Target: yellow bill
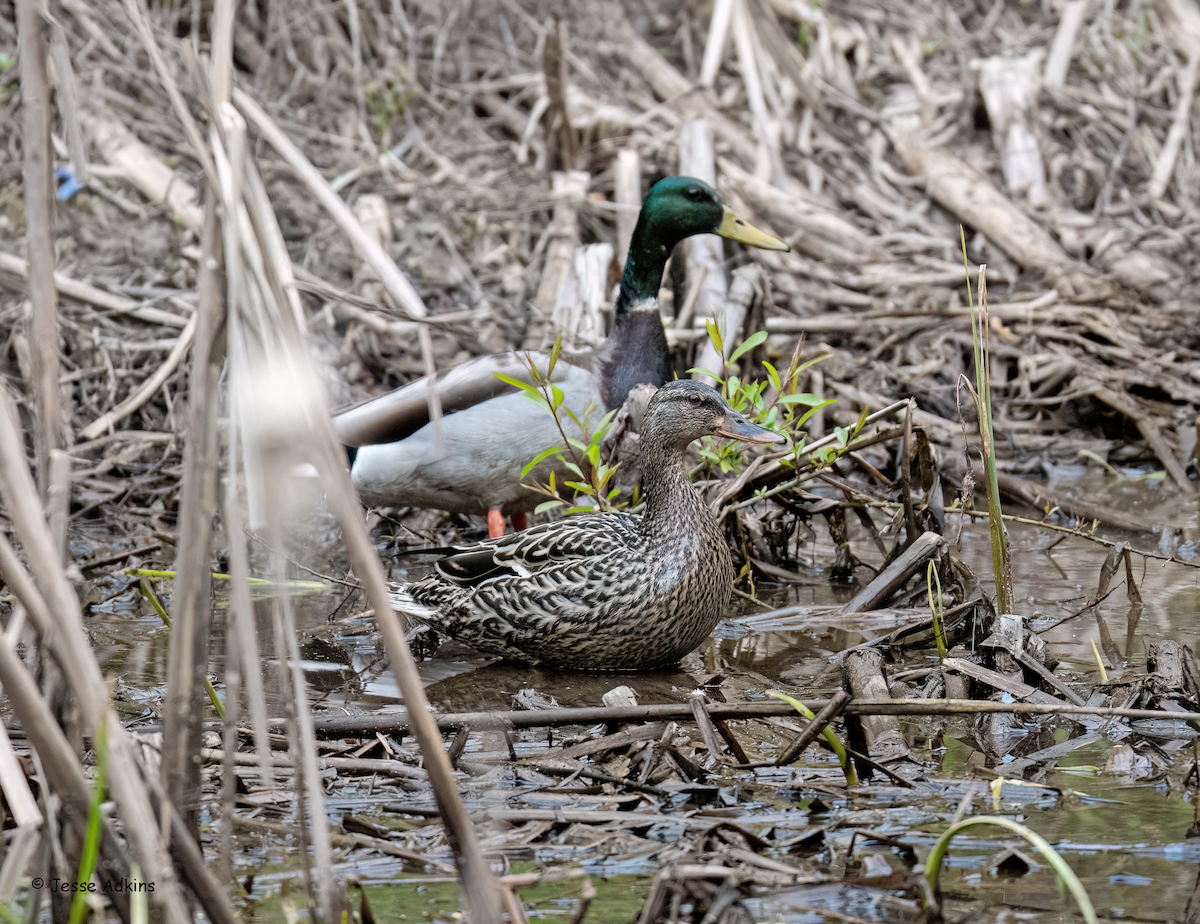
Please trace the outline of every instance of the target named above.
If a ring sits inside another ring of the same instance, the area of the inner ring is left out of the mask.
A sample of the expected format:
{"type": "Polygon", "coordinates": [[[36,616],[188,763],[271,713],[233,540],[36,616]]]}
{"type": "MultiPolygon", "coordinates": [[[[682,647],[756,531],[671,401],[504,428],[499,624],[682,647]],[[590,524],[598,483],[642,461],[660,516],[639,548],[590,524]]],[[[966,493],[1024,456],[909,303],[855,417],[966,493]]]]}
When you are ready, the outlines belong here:
{"type": "Polygon", "coordinates": [[[756,228],[736,215],[727,205],[724,210],[724,217],[716,232],[720,236],[757,248],[776,251],[790,251],[789,245],[785,242],[756,228]]]}

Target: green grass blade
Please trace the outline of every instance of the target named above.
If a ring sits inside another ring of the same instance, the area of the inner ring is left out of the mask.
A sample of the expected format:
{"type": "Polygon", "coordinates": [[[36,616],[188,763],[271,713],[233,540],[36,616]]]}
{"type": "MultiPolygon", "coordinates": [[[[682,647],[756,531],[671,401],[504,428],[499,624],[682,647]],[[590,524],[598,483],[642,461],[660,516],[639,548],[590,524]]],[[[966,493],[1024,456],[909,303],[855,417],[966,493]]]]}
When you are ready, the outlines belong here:
{"type": "Polygon", "coordinates": [[[970,312],[976,374],[976,391],[975,400],[978,414],[988,503],[989,524],[996,591],[996,609],[998,613],[1012,613],[1014,598],[1007,535],[1003,522],[996,464],[990,388],[990,353],[984,278],[981,271],[979,293],[979,311],[977,311],[971,291],[965,241],[965,232],[960,224],[960,239],[967,282],[968,303],[970,312]]]}
{"type": "Polygon", "coordinates": [[[925,876],[933,893],[937,894],[939,877],[943,859],[954,836],[968,827],[990,825],[1006,828],[1023,838],[1041,853],[1058,877],[1060,884],[1064,884],[1073,898],[1086,924],[1096,924],[1097,917],[1090,899],[1079,878],[1058,852],[1042,837],[1030,829],[1010,819],[998,816],[977,816],[954,823],[938,838],[925,863],[925,876]]]}
{"type": "MultiPolygon", "coordinates": [[[[821,733],[840,762],[848,786],[857,786],[859,782],[856,772],[843,745],[831,728],[827,724],[821,733]]],[[[811,721],[815,718],[815,714],[801,701],[787,694],[777,691],[768,691],[768,695],[786,702],[811,721]]]]}
{"type": "Polygon", "coordinates": [[[95,728],[96,771],[89,800],[88,820],[77,879],[80,889],[74,894],[68,924],[82,924],[88,917],[88,888],[98,863],[102,823],[101,808],[106,796],[107,755],[105,725],[101,720],[95,728]]]}
{"type": "MultiPolygon", "coordinates": [[[[171,629],[172,625],[170,617],[157,596],[146,577],[141,577],[139,581],[141,592],[151,605],[167,628],[171,629]]],[[[218,716],[224,718],[224,708],[216,693],[215,689],[209,679],[205,676],[204,681],[206,693],[218,716]]]]}

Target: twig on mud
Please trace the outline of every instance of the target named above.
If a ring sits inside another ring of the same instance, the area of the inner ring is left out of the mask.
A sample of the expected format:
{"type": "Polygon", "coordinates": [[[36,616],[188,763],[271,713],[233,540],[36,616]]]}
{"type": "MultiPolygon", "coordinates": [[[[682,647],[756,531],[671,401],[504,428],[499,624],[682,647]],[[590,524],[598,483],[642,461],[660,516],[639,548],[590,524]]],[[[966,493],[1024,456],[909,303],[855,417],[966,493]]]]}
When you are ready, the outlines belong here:
{"type": "MultiPolygon", "coordinates": [[[[1015,515],[1004,514],[1005,521],[1018,523],[1064,534],[1064,538],[1068,536],[1079,538],[1107,547],[1112,547],[1118,544],[1118,540],[1112,540],[1097,536],[1078,527],[1067,527],[1015,515]]],[[[1192,561],[1130,547],[1130,551],[1145,558],[1200,569],[1200,561],[1192,561]]],[[[972,510],[964,510],[956,507],[947,509],[947,513],[953,513],[974,518],[987,518],[987,512],[972,510]]]]}
{"type": "MultiPolygon", "coordinates": [[[[416,864],[431,867],[436,870],[447,873],[455,872],[453,866],[399,846],[385,839],[358,834],[348,834],[335,831],[329,831],[330,842],[340,847],[363,847],[403,859],[416,864]]],[[[298,832],[294,826],[273,822],[236,816],[233,821],[235,827],[247,831],[264,832],[296,838],[298,832]]]]}
{"type": "MultiPolygon", "coordinates": [[[[467,724],[474,731],[494,729],[594,724],[604,722],[627,722],[692,719],[692,710],[687,704],[657,704],[632,707],[588,707],[500,712],[451,713],[430,716],[442,731],[452,731],[467,724]]],[[[1200,724],[1200,713],[1181,713],[1168,711],[1095,706],[1065,706],[955,699],[951,700],[896,699],[885,701],[853,701],[843,711],[856,715],[919,715],[938,716],[1012,712],[1019,715],[1090,715],[1139,719],[1158,719],[1200,724]]],[[[380,733],[407,734],[410,727],[407,711],[370,716],[356,716],[316,719],[313,723],[318,734],[330,737],[344,737],[380,733]]],[[[794,715],[794,709],[786,704],[764,703],[712,703],[707,707],[712,719],[744,719],[794,715]]],[[[828,704],[828,700],[812,700],[804,704],[817,713],[828,704]]],[[[272,727],[276,731],[284,726],[279,720],[273,720],[272,727]]]]}
{"type": "MultiPolygon", "coordinates": [[[[177,328],[185,328],[189,320],[179,315],[117,295],[108,292],[72,278],[57,271],[53,276],[55,286],[61,295],[115,313],[128,315],[150,323],[177,328]]],[[[28,279],[29,263],[16,256],[0,252],[0,273],[8,273],[20,279],[28,279]]]]}
{"type": "Polygon", "coordinates": [[[105,433],[117,423],[124,419],[148,402],[180,365],[192,342],[197,326],[197,315],[193,314],[181,332],[167,358],[137,390],[118,405],[105,413],[81,430],[79,435],[85,440],[93,440],[105,433]]]}

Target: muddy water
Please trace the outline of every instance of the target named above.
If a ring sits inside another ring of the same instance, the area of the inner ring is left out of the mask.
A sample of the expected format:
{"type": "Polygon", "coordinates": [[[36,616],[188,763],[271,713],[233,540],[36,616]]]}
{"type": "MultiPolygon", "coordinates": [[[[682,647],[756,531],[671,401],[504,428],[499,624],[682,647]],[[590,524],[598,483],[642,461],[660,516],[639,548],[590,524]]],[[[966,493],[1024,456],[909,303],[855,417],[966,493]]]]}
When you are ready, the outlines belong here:
{"type": "MultiPolygon", "coordinates": [[[[918,798],[886,788],[853,797],[843,808],[855,817],[854,827],[886,831],[927,851],[968,788],[976,786],[974,813],[1000,812],[1023,821],[1055,844],[1083,879],[1100,914],[1158,922],[1180,917],[1200,865],[1200,843],[1187,844],[1184,834],[1196,818],[1195,798],[1180,787],[1190,747],[1158,740],[1172,769],[1140,782],[1099,772],[1116,743],[1104,738],[1063,758],[1030,795],[1007,785],[997,806],[983,783],[958,783],[985,763],[964,724],[929,738],[918,723],[909,727],[915,748],[931,763],[926,778],[935,785],[918,798]]],[[[435,709],[452,712],[510,708],[514,692],[528,687],[553,697],[563,706],[598,705],[604,692],[622,683],[633,686],[643,703],[680,701],[702,679],[717,673],[738,677],[745,694],[754,696],[776,681],[806,685],[820,678],[835,654],[913,622],[912,611],[840,617],[835,609],[855,588],[832,587],[824,567],[833,558],[827,536],[820,535],[800,566],[804,582],[756,588],[764,607],[739,599],[709,642],[678,669],[654,674],[592,675],[494,663],[453,642],[420,665],[435,709]]],[[[1107,549],[1085,540],[1014,523],[1010,528],[1017,605],[1073,675],[1095,683],[1099,676],[1091,643],[1100,639],[1094,615],[1078,615],[1095,587],[1107,549]]],[[[309,682],[323,705],[368,710],[395,708],[399,698],[377,635],[359,600],[337,590],[294,598],[309,682]]],[[[1146,646],[1165,637],[1200,648],[1200,568],[1135,558],[1134,577],[1145,605],[1134,631],[1127,633],[1128,604],[1121,571],[1099,610],[1126,662],[1109,666],[1111,681],[1144,669],[1146,646]]],[[[88,628],[109,672],[119,676],[132,714],[141,703],[161,699],[167,660],[167,633],[143,605],[126,596],[93,609],[88,628]]],[[[1053,875],[1045,866],[1008,880],[989,871],[989,860],[1010,842],[1001,830],[974,829],[953,848],[943,886],[953,897],[986,899],[1027,912],[1032,920],[1055,920],[1060,906],[1053,875]]],[[[454,886],[437,880],[389,888],[400,868],[392,861],[351,861],[345,867],[372,886],[372,903],[390,919],[448,919],[460,900],[454,886]]],[[[1130,482],[1106,486],[1101,501],[1142,512],[1168,527],[1133,544],[1200,564],[1191,538],[1197,510],[1152,485],[1130,482]]],[[[607,879],[589,921],[628,921],[658,862],[654,853],[613,865],[592,860],[592,872],[607,879]]],[[[741,774],[730,780],[745,805],[745,819],[769,819],[796,808],[803,789],[789,786],[791,770],[741,774]]],[[[991,565],[986,522],[951,520],[946,534],[989,592],[991,565]]],[[[280,846],[242,859],[242,867],[259,871],[259,890],[293,874],[294,856],[280,846]]],[[[259,636],[269,690],[275,687],[270,601],[263,600],[259,636]]],[[[574,892],[565,886],[547,890],[539,916],[570,915],[574,892]]],[[[370,797],[334,790],[331,813],[372,811],[370,797]]],[[[212,669],[219,677],[224,639],[218,605],[212,669]]],[[[870,561],[874,551],[864,535],[851,534],[856,553],[870,561]]],[[[763,906],[773,920],[820,920],[763,906]]],[[[1063,741],[1081,730],[1067,723],[1045,734],[1063,741]]],[[[534,732],[516,742],[519,749],[544,746],[534,732]]],[[[555,858],[513,854],[517,864],[555,858]]],[[[856,854],[879,852],[898,868],[886,849],[865,847],[856,854]]],[[[260,910],[265,919],[276,917],[269,903],[260,910]]]]}

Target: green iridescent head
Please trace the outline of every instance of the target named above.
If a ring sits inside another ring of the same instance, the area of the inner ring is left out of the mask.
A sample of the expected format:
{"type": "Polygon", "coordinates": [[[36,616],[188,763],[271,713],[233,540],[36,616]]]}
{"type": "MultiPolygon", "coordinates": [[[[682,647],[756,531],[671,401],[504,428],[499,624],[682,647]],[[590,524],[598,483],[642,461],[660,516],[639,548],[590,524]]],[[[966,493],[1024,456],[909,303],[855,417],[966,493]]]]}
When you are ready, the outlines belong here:
{"type": "Polygon", "coordinates": [[[675,245],[694,234],[711,233],[758,248],[785,251],[790,249],[786,243],[754,227],[736,215],[709,184],[693,177],[671,176],[658,181],[650,190],[641,209],[625,266],[618,308],[619,312],[634,302],[657,296],[666,261],[675,245]]]}

